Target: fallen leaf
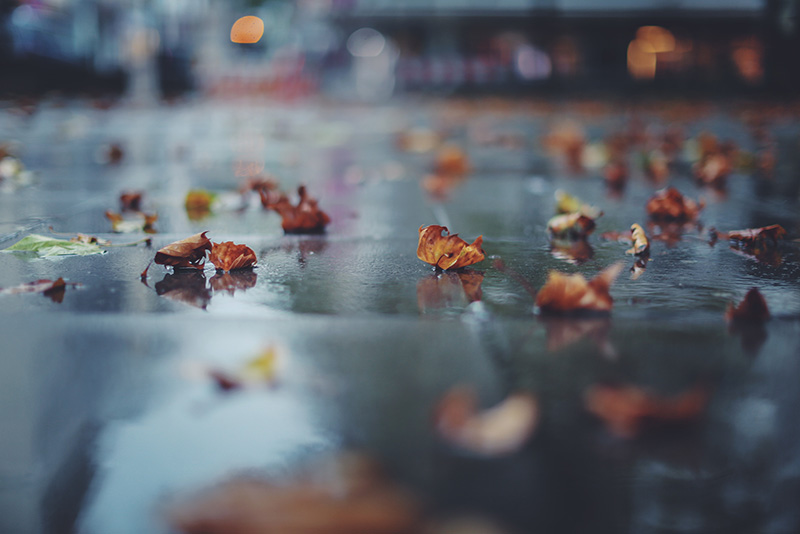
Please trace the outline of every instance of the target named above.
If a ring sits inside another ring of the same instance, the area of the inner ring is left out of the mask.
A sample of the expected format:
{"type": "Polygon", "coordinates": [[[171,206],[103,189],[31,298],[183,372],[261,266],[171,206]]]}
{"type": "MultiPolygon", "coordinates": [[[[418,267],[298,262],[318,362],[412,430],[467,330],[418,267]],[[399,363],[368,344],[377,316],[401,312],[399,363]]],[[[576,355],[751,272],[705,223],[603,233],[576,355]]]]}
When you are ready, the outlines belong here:
{"type": "Polygon", "coordinates": [[[625,254],[638,255],[646,255],[649,251],[649,242],[643,228],[638,224],[634,223],[631,227],[631,237],[633,244],[632,248],[627,250],[625,254]]]}
{"type": "Polygon", "coordinates": [[[602,271],[589,282],[580,274],[565,275],[557,271],[550,271],[546,283],[539,291],[536,298],[536,305],[543,313],[606,312],[610,312],[613,304],[613,300],[609,293],[610,287],[623,268],[623,263],[616,263],[602,271]]]}
{"type": "Polygon", "coordinates": [[[483,411],[477,410],[477,396],[473,388],[459,385],[447,392],[437,405],[434,416],[434,422],[437,432],[449,443],[473,453],[489,456],[496,456],[514,453],[522,447],[532,435],[538,423],[539,415],[538,402],[532,394],[520,392],[510,395],[498,405],[483,411]]]}
{"type": "Polygon", "coordinates": [[[62,303],[66,287],[69,286],[76,287],[81,285],[76,283],[66,283],[61,277],[54,281],[43,279],[8,288],[0,288],[0,294],[41,293],[50,298],[53,302],[62,303]]]}
{"type": "Polygon", "coordinates": [[[210,255],[209,260],[215,267],[219,271],[229,272],[234,270],[252,268],[257,262],[256,256],[252,249],[244,245],[237,245],[229,241],[230,242],[213,243],[210,255]]]}
{"type": "Polygon", "coordinates": [[[217,272],[209,281],[214,292],[225,292],[233,296],[237,290],[244,291],[256,286],[257,274],[251,270],[240,270],[236,271],[223,273],[217,272]]]}
{"type": "Polygon", "coordinates": [[[202,269],[204,263],[206,258],[206,253],[212,249],[212,243],[206,236],[206,232],[202,232],[176,242],[170,244],[158,250],[154,259],[154,263],[177,268],[190,268],[202,269]]]}
{"type": "Polygon", "coordinates": [[[434,173],[442,175],[464,175],[470,171],[470,167],[469,160],[465,152],[458,146],[454,144],[446,144],[440,148],[436,155],[434,166],[434,173]]]}
{"type": "Polygon", "coordinates": [[[198,308],[205,309],[209,303],[212,295],[211,291],[206,284],[206,279],[203,271],[178,271],[173,273],[167,273],[162,280],[156,283],[154,288],[157,294],[160,296],[198,308]]]}
{"type": "Polygon", "coordinates": [[[119,199],[121,212],[131,211],[137,212],[141,211],[141,205],[143,194],[141,191],[127,191],[122,193],[121,192],[119,199]]]}
{"type": "Polygon", "coordinates": [[[27,252],[34,253],[40,257],[45,257],[63,255],[84,255],[101,254],[105,252],[99,245],[88,243],[74,242],[66,240],[55,239],[45,236],[37,234],[31,234],[4,250],[12,252],[27,252]]]}
{"type": "Polygon", "coordinates": [[[693,165],[693,170],[696,180],[704,185],[718,188],[722,188],[726,185],[727,177],[733,169],[733,165],[729,157],[721,153],[715,153],[707,156],[693,165]]]}
{"type": "Polygon", "coordinates": [[[636,386],[614,386],[594,385],[585,392],[585,403],[587,410],[597,416],[605,422],[610,432],[622,438],[632,438],[636,436],[645,422],[672,423],[692,421],[700,417],[708,404],[709,394],[708,389],[700,385],[673,397],[663,397],[636,386]]]}
{"type": "Polygon", "coordinates": [[[190,190],[186,196],[184,204],[189,219],[194,221],[203,219],[211,213],[211,207],[217,195],[206,190],[190,190]]]}
{"type": "Polygon", "coordinates": [[[569,194],[562,190],[555,191],[556,209],[556,214],[567,214],[580,213],[592,219],[600,217],[603,213],[600,209],[584,202],[575,196],[569,194]]]}
{"type": "Polygon", "coordinates": [[[462,308],[472,302],[480,300],[482,295],[481,285],[484,277],[483,273],[468,270],[455,272],[439,272],[423,278],[417,283],[417,301],[420,311],[424,313],[430,310],[435,310],[457,308],[462,308]]]}
{"type": "Polygon", "coordinates": [[[121,214],[107,210],[104,215],[112,222],[112,231],[116,233],[132,233],[142,231],[146,233],[156,233],[153,225],[158,219],[158,214],[148,214],[141,212],[135,212],[131,217],[125,218],[121,214]]]}
{"type": "Polygon", "coordinates": [[[704,206],[703,202],[697,203],[684,197],[677,189],[670,187],[656,192],[654,196],[650,198],[646,206],[647,212],[652,219],[662,221],[668,221],[685,222],[695,220],[704,206]]]}
{"type": "MultiPolygon", "coordinates": [[[[265,206],[275,211],[282,217],[282,227],[285,233],[294,234],[310,234],[323,233],[330,220],[329,216],[319,208],[316,200],[307,195],[305,186],[298,187],[299,203],[293,207],[287,197],[281,195],[275,202],[265,206]]],[[[262,204],[265,196],[262,192],[262,204]]]]}
{"type": "Polygon", "coordinates": [[[752,229],[736,230],[727,232],[726,237],[741,244],[754,247],[759,246],[763,247],[776,246],[781,239],[786,235],[786,230],[780,225],[776,224],[770,226],[752,229]]]}
{"type": "Polygon", "coordinates": [[[444,270],[461,268],[485,260],[485,255],[482,249],[482,236],[478,236],[471,245],[459,237],[458,234],[449,235],[449,231],[446,227],[437,225],[419,227],[419,238],[417,252],[418,259],[444,270]]]}
{"type": "Polygon", "coordinates": [[[259,479],[252,476],[236,478],[183,502],[173,505],[169,513],[169,522],[176,531],[188,534],[420,534],[422,520],[420,504],[400,487],[384,478],[377,463],[364,456],[350,453],[306,465],[301,472],[291,477],[277,480],[259,479]]]}
{"type": "Polygon", "coordinates": [[[86,235],[86,234],[79,233],[74,237],[70,238],[69,242],[73,242],[89,244],[93,244],[101,246],[107,246],[111,245],[111,241],[109,240],[99,238],[95,236],[86,235]]]}
{"type": "Polygon", "coordinates": [[[591,234],[596,226],[594,219],[579,212],[554,216],[547,222],[547,228],[551,235],[563,239],[579,239],[584,238],[591,234]]]}
{"type": "Polygon", "coordinates": [[[747,293],[742,301],[736,306],[729,304],[725,316],[726,320],[730,322],[739,322],[762,323],[769,319],[770,315],[768,307],[764,298],[757,288],[751,288],[747,293]]]}

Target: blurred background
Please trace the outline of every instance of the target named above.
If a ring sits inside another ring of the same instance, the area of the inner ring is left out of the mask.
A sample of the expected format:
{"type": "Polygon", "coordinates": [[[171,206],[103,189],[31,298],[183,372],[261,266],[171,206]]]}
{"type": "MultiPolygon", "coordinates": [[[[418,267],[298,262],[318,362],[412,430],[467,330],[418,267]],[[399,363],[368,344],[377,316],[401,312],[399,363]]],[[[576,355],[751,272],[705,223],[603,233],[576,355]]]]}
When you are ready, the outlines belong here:
{"type": "Polygon", "coordinates": [[[0,95],[31,96],[51,92],[174,97],[191,91],[210,95],[267,94],[287,96],[315,92],[343,98],[381,100],[398,93],[419,91],[452,92],[557,93],[680,92],[689,95],[793,93],[800,78],[793,55],[800,49],[797,24],[798,0],[509,0],[233,0],[0,0],[0,95]],[[257,15],[265,22],[265,37],[255,45],[236,45],[226,38],[233,22],[242,15],[257,15]]]}

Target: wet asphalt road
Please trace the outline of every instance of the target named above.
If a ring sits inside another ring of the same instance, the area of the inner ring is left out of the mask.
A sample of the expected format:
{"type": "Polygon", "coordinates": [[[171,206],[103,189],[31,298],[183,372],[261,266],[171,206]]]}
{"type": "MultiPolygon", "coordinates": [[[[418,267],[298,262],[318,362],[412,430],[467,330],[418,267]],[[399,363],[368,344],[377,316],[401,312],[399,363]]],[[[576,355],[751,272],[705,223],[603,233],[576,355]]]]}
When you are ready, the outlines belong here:
{"type": "MultiPolygon", "coordinates": [[[[727,230],[781,223],[790,233],[777,261],[760,261],[694,231],[674,245],[654,241],[648,269],[636,280],[626,269],[611,291],[616,303],[611,319],[544,320],[534,314],[533,299],[513,276],[492,264],[496,257],[538,289],[551,269],[592,275],[618,260],[633,264],[624,244],[601,239],[599,234],[645,221],[644,203],[658,187],[635,171],[622,195],[609,195],[597,168],[576,176],[543,149],[540,140],[559,119],[579,120],[592,142],[628,121],[630,110],[505,102],[460,103],[413,100],[372,108],[318,102],[260,103],[192,101],[153,108],[96,109],[85,102],[44,102],[30,118],[0,110],[0,140],[15,140],[23,162],[38,175],[33,185],[0,194],[0,249],[29,233],[90,234],[124,244],[142,236],[112,234],[104,210],[116,208],[121,190],[145,191],[144,209],[159,213],[152,247],[108,248],[104,255],[40,259],[0,253],[0,288],[58,276],[81,287],[68,288],[60,304],[38,294],[0,295],[0,452],[0,532],[165,533],[165,499],[207,486],[243,470],[284,471],[321,451],[354,448],[369,451],[437,510],[481,513],[517,532],[792,532],[800,529],[800,437],[794,415],[800,406],[800,267],[797,145],[800,125],[793,116],[777,116],[768,123],[778,145],[777,177],[766,186],[750,175],[734,172],[724,196],[696,187],[685,165],[674,170],[669,182],[691,197],[704,196],[703,226],[727,230]],[[487,407],[520,388],[537,394],[542,412],[537,431],[522,450],[504,458],[480,458],[445,444],[430,428],[431,411],[448,387],[472,383],[487,407]],[[702,383],[712,395],[700,421],[620,438],[584,409],[584,391],[596,383],[630,384],[672,396],[702,383]],[[255,249],[259,267],[235,278],[235,292],[216,287],[213,273],[173,273],[154,265],[145,284],[138,275],[161,246],[206,229],[213,241],[232,240],[255,249]],[[235,190],[253,167],[272,173],[288,192],[305,183],[332,220],[325,236],[284,236],[276,213],[264,211],[253,197],[243,206],[235,190]],[[469,241],[482,234],[488,259],[469,270],[483,275],[481,300],[468,297],[451,276],[438,276],[415,256],[418,227],[443,223],[469,241]],[[419,184],[432,167],[433,152],[411,153],[396,149],[396,132],[424,126],[465,147],[474,170],[443,200],[433,200],[419,184]],[[586,258],[577,266],[552,249],[545,229],[559,187],[604,209],[586,258]],[[275,387],[221,394],[202,368],[238,368],[270,344],[282,348],[275,387]],[[753,342],[727,330],[723,312],[752,286],[760,287],[774,316],[753,342]],[[211,215],[192,221],[182,206],[186,192],[199,187],[220,193],[211,215]],[[107,144],[118,143],[125,153],[118,165],[103,161],[107,144]],[[523,140],[521,144],[483,142],[486,130],[523,140]]],[[[680,116],[688,137],[708,129],[751,150],[753,145],[736,105],[680,116]]],[[[644,120],[661,128],[668,122],[655,106],[639,110],[644,120]]]]}

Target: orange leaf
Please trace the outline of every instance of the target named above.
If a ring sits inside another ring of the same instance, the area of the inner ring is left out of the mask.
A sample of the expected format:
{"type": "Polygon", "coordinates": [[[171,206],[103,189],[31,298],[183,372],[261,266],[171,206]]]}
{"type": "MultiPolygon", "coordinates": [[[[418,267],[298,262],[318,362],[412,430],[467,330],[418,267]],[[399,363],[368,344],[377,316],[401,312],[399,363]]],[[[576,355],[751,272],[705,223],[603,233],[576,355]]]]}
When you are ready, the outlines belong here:
{"type": "Polygon", "coordinates": [[[677,189],[671,187],[659,191],[647,202],[646,209],[651,218],[655,220],[674,221],[690,221],[695,220],[704,206],[702,202],[698,203],[684,197],[677,189]]]}
{"type": "Polygon", "coordinates": [[[469,161],[467,155],[459,146],[452,144],[446,144],[437,152],[434,168],[435,174],[450,175],[463,175],[469,172],[470,168],[469,161]]]}
{"type": "Polygon", "coordinates": [[[440,435],[449,442],[472,452],[492,456],[512,453],[520,449],[533,433],[538,423],[539,415],[538,402],[531,393],[520,393],[512,394],[499,404],[489,409],[479,412],[477,408],[477,399],[474,390],[468,387],[460,386],[449,391],[438,404],[434,417],[436,428],[440,435]]]}
{"type": "Polygon", "coordinates": [[[285,233],[308,234],[323,233],[330,220],[329,216],[319,208],[316,200],[308,196],[305,186],[299,186],[298,191],[300,199],[297,206],[292,206],[289,200],[283,194],[274,200],[270,199],[269,191],[259,190],[264,206],[277,212],[282,218],[282,227],[285,233]]]}
{"type": "Polygon", "coordinates": [[[770,226],[752,229],[736,230],[727,233],[728,238],[749,246],[763,245],[767,246],[774,245],[786,235],[786,231],[780,224],[776,224],[770,226]]]}
{"type": "Polygon", "coordinates": [[[557,215],[551,218],[547,224],[548,231],[554,236],[566,239],[579,239],[584,238],[593,232],[596,225],[594,219],[580,212],[568,213],[570,214],[557,215]]]}
{"type": "Polygon", "coordinates": [[[420,227],[417,257],[423,261],[444,270],[461,268],[485,260],[485,255],[482,249],[482,235],[477,238],[470,245],[456,234],[450,235],[446,227],[437,225],[432,225],[425,227],[420,227]]]}
{"type": "Polygon", "coordinates": [[[254,251],[245,245],[238,245],[230,242],[213,243],[209,259],[214,265],[217,270],[227,272],[234,270],[253,267],[256,263],[257,259],[254,251]]]}
{"type": "Polygon", "coordinates": [[[589,282],[580,274],[566,275],[556,271],[550,271],[546,285],[537,293],[536,304],[544,313],[599,312],[610,312],[613,302],[609,292],[611,285],[623,268],[623,263],[616,263],[602,271],[589,282]]]}
{"type": "Polygon", "coordinates": [[[186,268],[191,267],[198,268],[202,268],[206,258],[206,252],[212,250],[212,243],[206,236],[207,232],[203,232],[170,244],[158,250],[154,258],[155,263],[167,266],[172,266],[178,268],[186,268]]]}

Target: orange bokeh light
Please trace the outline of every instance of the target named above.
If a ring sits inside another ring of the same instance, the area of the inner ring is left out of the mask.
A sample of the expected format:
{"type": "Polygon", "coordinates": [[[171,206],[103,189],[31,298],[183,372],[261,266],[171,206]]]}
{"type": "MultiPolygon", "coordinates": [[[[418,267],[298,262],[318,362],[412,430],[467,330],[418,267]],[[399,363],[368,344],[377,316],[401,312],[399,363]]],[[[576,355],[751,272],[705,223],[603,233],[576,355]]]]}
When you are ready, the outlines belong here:
{"type": "Polygon", "coordinates": [[[245,16],[240,18],[233,24],[230,35],[231,41],[235,43],[248,44],[257,43],[263,35],[264,31],[264,23],[259,17],[253,16],[245,16]]]}

